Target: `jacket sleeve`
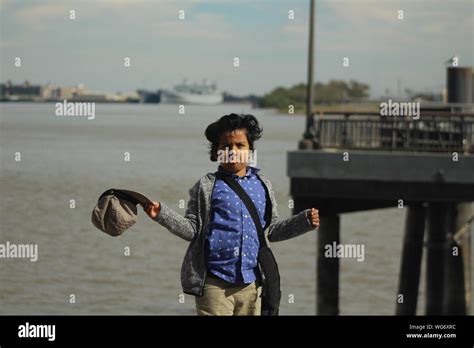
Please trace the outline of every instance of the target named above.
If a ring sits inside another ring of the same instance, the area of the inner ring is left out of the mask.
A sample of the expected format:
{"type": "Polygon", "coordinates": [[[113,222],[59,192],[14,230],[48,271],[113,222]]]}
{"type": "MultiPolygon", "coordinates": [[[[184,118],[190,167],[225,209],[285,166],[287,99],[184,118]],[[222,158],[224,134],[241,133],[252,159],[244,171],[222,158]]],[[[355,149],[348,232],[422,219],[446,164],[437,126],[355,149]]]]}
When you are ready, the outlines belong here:
{"type": "Polygon", "coordinates": [[[184,217],[160,201],[161,211],[154,220],[167,229],[172,233],[185,240],[190,241],[194,238],[199,228],[198,223],[198,205],[200,186],[200,180],[189,190],[189,196],[190,196],[185,213],[184,217]]]}
{"type": "Polygon", "coordinates": [[[314,229],[308,217],[308,213],[311,209],[306,209],[295,215],[284,220],[278,221],[279,218],[277,209],[277,205],[272,186],[269,180],[267,180],[270,198],[272,205],[272,215],[271,222],[267,230],[268,236],[268,240],[271,242],[275,242],[282,241],[296,237],[314,229]]]}

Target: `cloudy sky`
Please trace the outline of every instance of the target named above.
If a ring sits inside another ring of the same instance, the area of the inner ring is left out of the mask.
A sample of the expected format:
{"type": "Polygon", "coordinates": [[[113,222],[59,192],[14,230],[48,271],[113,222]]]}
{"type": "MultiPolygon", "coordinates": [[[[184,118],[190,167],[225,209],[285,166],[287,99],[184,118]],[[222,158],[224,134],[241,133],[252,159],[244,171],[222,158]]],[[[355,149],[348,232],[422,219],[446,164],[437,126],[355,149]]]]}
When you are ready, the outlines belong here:
{"type": "MultiPolygon", "coordinates": [[[[168,88],[183,80],[201,82],[203,78],[216,82],[221,89],[240,95],[251,93],[263,94],[278,86],[289,86],[306,80],[307,35],[309,0],[216,0],[212,1],[180,0],[0,0],[1,16],[1,80],[24,81],[70,86],[82,83],[91,89],[102,91],[132,91],[138,88],[168,88]],[[131,57],[131,67],[124,67],[124,57],[131,57]],[[240,67],[233,67],[234,56],[240,58],[240,67]],[[21,57],[21,67],[14,67],[15,57],[21,57]],[[69,19],[70,10],[75,10],[76,20],[69,19]],[[179,10],[184,10],[185,20],[179,20],[179,10]],[[294,19],[287,18],[290,10],[294,11],[294,19]]],[[[456,55],[461,66],[474,66],[474,0],[317,0],[315,79],[324,82],[333,79],[355,79],[370,84],[373,97],[381,96],[387,88],[394,94],[399,80],[402,87],[423,91],[438,91],[445,86],[445,61],[456,55]],[[343,67],[343,57],[349,57],[349,67],[343,67]],[[403,10],[403,20],[397,19],[399,10],[403,10]]]]}

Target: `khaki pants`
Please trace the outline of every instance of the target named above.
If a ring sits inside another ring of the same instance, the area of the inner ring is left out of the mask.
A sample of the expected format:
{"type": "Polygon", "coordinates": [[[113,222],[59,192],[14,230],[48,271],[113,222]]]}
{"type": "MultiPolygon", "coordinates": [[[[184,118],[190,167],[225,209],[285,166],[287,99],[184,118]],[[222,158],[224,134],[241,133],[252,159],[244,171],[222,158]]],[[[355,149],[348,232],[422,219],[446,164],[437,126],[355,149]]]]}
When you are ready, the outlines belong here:
{"type": "Polygon", "coordinates": [[[255,282],[248,284],[237,285],[229,283],[223,280],[211,276],[207,276],[203,291],[202,297],[195,297],[197,313],[199,315],[261,315],[261,287],[257,287],[255,282]]]}

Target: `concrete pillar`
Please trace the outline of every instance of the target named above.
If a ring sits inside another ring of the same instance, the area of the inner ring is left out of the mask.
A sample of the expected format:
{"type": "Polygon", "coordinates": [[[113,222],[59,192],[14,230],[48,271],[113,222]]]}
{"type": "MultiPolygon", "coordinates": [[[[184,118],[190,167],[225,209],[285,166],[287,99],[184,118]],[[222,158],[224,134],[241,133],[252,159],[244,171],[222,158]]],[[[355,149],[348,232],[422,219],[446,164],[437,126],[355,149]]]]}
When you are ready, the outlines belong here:
{"type": "Polygon", "coordinates": [[[460,233],[456,239],[459,238],[462,248],[464,269],[465,291],[466,314],[471,315],[473,314],[473,308],[471,308],[472,300],[472,260],[471,237],[472,225],[474,222],[474,211],[473,202],[463,203],[458,205],[458,217],[456,221],[456,231],[460,231],[460,233]]]}
{"type": "Polygon", "coordinates": [[[426,298],[426,315],[439,315],[443,314],[444,289],[445,269],[446,241],[446,223],[448,204],[442,203],[429,203],[427,213],[428,226],[427,245],[426,298]]]}
{"type": "Polygon", "coordinates": [[[396,315],[416,315],[416,311],[419,285],[424,235],[426,211],[425,207],[421,204],[418,205],[413,205],[408,207],[405,225],[405,232],[402,255],[400,275],[399,276],[399,288],[397,296],[396,315]]]}
{"type": "Polygon", "coordinates": [[[339,260],[337,257],[329,258],[325,256],[325,245],[333,245],[334,241],[338,246],[340,242],[340,219],[339,215],[323,216],[320,217],[320,228],[318,234],[318,253],[317,276],[317,311],[318,315],[339,315],[339,260]]]}
{"type": "Polygon", "coordinates": [[[471,216],[471,209],[470,203],[454,204],[450,205],[448,212],[447,231],[447,240],[448,246],[445,257],[446,258],[444,291],[445,293],[443,305],[443,314],[450,315],[466,315],[467,311],[466,300],[466,295],[470,296],[470,291],[466,292],[466,285],[470,288],[470,283],[466,281],[465,276],[470,277],[470,265],[469,258],[466,259],[464,254],[470,254],[469,241],[469,225],[468,221],[471,216]]]}

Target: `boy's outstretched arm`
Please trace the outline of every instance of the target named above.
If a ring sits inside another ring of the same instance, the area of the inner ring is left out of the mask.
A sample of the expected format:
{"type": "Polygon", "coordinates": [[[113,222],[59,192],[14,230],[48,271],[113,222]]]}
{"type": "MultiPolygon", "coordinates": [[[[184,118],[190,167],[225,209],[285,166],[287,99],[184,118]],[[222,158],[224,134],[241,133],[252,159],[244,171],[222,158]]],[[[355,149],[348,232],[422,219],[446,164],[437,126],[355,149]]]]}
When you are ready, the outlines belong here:
{"type": "Polygon", "coordinates": [[[268,240],[271,242],[281,241],[293,238],[319,227],[319,214],[317,209],[306,209],[295,215],[284,220],[279,221],[276,201],[271,184],[268,184],[269,192],[272,203],[272,219],[268,229],[268,240]]]}
{"type": "Polygon", "coordinates": [[[185,240],[190,241],[193,239],[198,230],[198,212],[197,205],[199,186],[199,180],[189,191],[189,199],[184,217],[172,209],[162,202],[154,202],[155,208],[158,204],[158,207],[154,209],[148,206],[144,207],[145,212],[154,220],[166,228],[172,233],[185,240]]]}

